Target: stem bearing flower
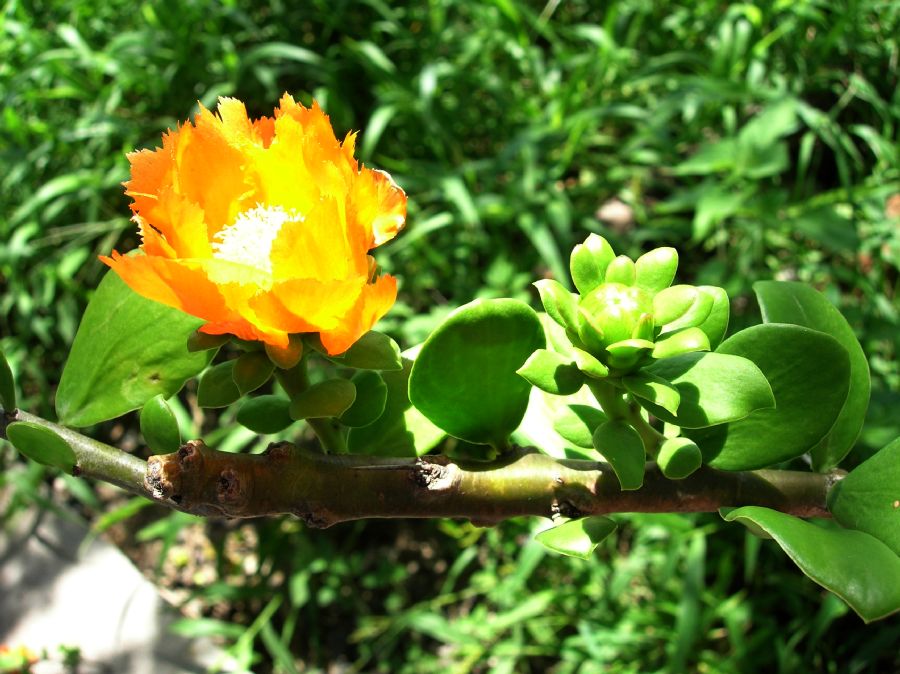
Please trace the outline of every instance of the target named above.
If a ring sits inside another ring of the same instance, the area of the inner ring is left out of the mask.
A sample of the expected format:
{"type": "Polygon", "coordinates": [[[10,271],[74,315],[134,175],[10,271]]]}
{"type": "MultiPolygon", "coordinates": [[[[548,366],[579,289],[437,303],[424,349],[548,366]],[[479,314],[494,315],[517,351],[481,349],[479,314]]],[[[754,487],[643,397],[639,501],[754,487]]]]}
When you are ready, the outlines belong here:
{"type": "Polygon", "coordinates": [[[391,307],[396,297],[396,279],[378,273],[369,251],[394,237],[405,223],[406,195],[386,173],[359,166],[354,157],[355,133],[338,141],[324,112],[315,103],[308,109],[285,93],[272,118],[250,119],[242,102],[222,97],[215,114],[203,107],[193,121],[163,135],[163,147],[129,154],[132,172],[125,188],[142,238],[141,254],[101,257],[136,293],[182,310],[207,321],[200,331],[260,341],[275,347],[286,347],[291,333],[318,333],[329,354],[342,354],[391,307]]]}

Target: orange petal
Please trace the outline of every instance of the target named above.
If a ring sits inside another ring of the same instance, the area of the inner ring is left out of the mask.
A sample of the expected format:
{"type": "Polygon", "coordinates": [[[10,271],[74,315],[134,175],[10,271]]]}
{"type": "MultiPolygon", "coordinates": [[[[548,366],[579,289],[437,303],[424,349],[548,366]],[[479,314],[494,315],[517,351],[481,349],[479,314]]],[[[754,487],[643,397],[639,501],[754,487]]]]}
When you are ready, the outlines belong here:
{"type": "Polygon", "coordinates": [[[361,231],[352,227],[346,222],[340,202],[333,199],[322,199],[305,216],[304,220],[284,223],[273,243],[270,256],[273,276],[277,280],[296,278],[316,279],[327,281],[365,275],[367,271],[366,250],[361,231]]]}
{"type": "Polygon", "coordinates": [[[357,302],[366,285],[365,276],[329,282],[312,279],[294,279],[275,284],[271,291],[260,294],[250,300],[249,305],[256,315],[256,323],[261,329],[278,330],[289,333],[316,332],[325,329],[335,329],[341,324],[357,302]]]}
{"type": "MultiPolygon", "coordinates": [[[[178,134],[176,153],[177,170],[174,181],[175,189],[203,209],[210,237],[227,224],[231,223],[239,212],[253,206],[258,199],[253,190],[253,184],[245,174],[246,161],[245,154],[231,142],[222,121],[204,107],[195,118],[195,126],[185,125],[178,134]]],[[[237,123],[232,119],[232,129],[237,123]]]]}
{"type": "Polygon", "coordinates": [[[167,186],[160,190],[158,198],[151,208],[146,209],[140,214],[150,226],[159,231],[176,254],[172,257],[187,258],[211,258],[212,252],[207,231],[204,211],[196,204],[191,202],[167,186]]]}
{"type": "Polygon", "coordinates": [[[323,344],[330,355],[337,355],[343,353],[364,334],[369,331],[382,316],[389,310],[396,300],[397,288],[396,279],[388,274],[378,278],[374,284],[366,284],[358,300],[349,313],[342,320],[339,326],[332,330],[322,331],[320,335],[323,344]]]}
{"type": "Polygon", "coordinates": [[[183,261],[145,255],[122,256],[114,250],[111,258],[103,256],[99,259],[109,266],[137,293],[147,298],[175,308],[205,320],[215,322],[240,322],[240,317],[230,310],[223,295],[202,269],[188,265],[183,261]]]}
{"type": "Polygon", "coordinates": [[[128,153],[127,157],[131,166],[131,179],[125,182],[126,194],[134,200],[131,206],[133,212],[140,213],[154,207],[159,192],[164,185],[171,184],[173,178],[172,174],[175,168],[174,157],[174,147],[178,132],[168,131],[163,137],[163,147],[152,150],[144,150],[128,153]]]}
{"type": "Polygon", "coordinates": [[[363,168],[353,184],[350,199],[351,212],[348,217],[356,220],[366,230],[369,242],[368,248],[378,246],[394,238],[405,224],[407,204],[406,194],[393,180],[390,175],[382,171],[363,168]]]}
{"type": "Polygon", "coordinates": [[[145,219],[138,215],[136,215],[131,218],[137,225],[142,238],[141,248],[147,255],[151,255],[172,258],[178,257],[172,247],[165,239],[160,232],[148,224],[145,219]]]}

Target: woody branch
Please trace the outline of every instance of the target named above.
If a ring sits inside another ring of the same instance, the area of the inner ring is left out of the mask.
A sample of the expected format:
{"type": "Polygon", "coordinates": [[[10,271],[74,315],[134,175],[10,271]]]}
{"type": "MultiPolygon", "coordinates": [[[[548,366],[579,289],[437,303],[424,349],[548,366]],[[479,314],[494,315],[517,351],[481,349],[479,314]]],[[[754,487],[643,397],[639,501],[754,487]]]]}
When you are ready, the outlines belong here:
{"type": "Polygon", "coordinates": [[[363,518],[465,518],[485,526],[518,516],[570,517],[629,512],[714,512],[721,508],[756,504],[803,517],[827,517],[827,493],[841,473],[821,474],[796,471],[768,470],[729,472],[704,467],[682,481],[669,480],[651,463],[641,489],[623,492],[614,473],[605,463],[583,460],[558,460],[531,449],[518,449],[491,462],[455,461],[443,456],[381,458],[355,455],[326,455],[287,443],[272,444],[263,455],[225,453],[209,448],[200,440],[185,443],[177,453],[151,457],[146,461],[32,415],[17,411],[5,414],[2,426],[17,420],[38,423],[55,431],[71,445],[77,457],[76,473],[113,483],[128,491],[195,515],[240,518],[289,513],[318,528],[363,518]]]}

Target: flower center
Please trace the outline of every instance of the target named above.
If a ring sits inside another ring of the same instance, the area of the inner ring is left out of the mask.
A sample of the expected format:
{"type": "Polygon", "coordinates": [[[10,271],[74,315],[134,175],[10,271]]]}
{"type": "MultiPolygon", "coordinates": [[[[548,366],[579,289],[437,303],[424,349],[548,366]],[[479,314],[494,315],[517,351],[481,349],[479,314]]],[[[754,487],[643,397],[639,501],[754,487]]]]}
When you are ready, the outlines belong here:
{"type": "Polygon", "coordinates": [[[305,217],[293,209],[287,211],[280,206],[264,206],[258,203],[257,207],[241,212],[232,224],[226,226],[214,235],[212,245],[214,258],[253,267],[268,274],[272,274],[271,257],[271,248],[282,226],[287,222],[302,222],[305,217]]]}

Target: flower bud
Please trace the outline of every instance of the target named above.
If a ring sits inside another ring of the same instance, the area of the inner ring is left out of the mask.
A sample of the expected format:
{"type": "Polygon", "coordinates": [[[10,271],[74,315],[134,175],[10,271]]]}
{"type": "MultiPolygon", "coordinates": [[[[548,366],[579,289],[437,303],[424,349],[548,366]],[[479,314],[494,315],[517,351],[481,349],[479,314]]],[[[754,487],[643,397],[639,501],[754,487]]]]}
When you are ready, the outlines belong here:
{"type": "Polygon", "coordinates": [[[613,282],[601,284],[589,293],[583,296],[579,303],[580,314],[590,317],[582,331],[587,332],[592,326],[598,334],[592,334],[589,340],[583,340],[590,351],[599,347],[604,348],[617,342],[630,339],[640,326],[639,332],[645,331],[647,319],[643,316],[652,314],[653,303],[648,294],[638,288],[613,282]]]}

